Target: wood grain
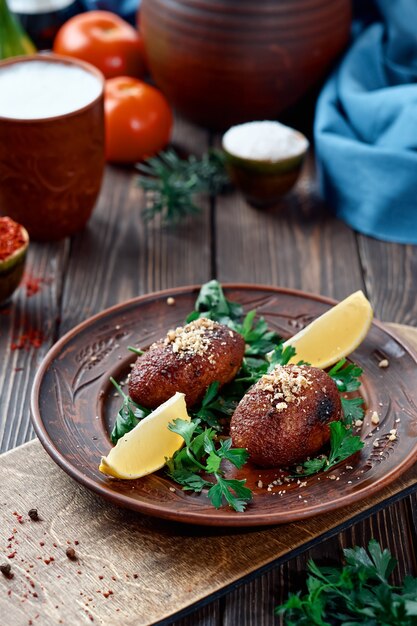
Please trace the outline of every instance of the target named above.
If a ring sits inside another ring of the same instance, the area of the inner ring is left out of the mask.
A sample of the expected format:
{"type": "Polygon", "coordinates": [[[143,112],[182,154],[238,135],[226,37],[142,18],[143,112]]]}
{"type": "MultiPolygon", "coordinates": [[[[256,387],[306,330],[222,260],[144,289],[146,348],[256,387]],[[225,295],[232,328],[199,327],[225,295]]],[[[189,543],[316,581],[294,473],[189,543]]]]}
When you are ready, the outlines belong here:
{"type": "MultiPolygon", "coordinates": [[[[209,214],[207,204],[201,215],[175,227],[161,225],[160,219],[144,224],[141,213],[146,201],[133,170],[113,167],[108,167],[98,205],[86,230],[73,239],[71,247],[71,257],[65,277],[62,305],[63,314],[58,333],[62,335],[76,325],[96,312],[140,294],[175,286],[205,282],[210,277],[211,253],[209,214]]],[[[185,122],[177,123],[175,138],[181,136],[181,149],[196,152],[207,146],[208,138],[206,132],[190,128],[185,122]]]]}
{"type": "Polygon", "coordinates": [[[358,246],[367,292],[370,297],[375,308],[376,314],[381,320],[406,324],[412,326],[417,326],[417,301],[416,297],[417,265],[417,246],[403,245],[383,242],[358,234],[358,246]]]}
{"type": "MultiPolygon", "coordinates": [[[[318,540],[324,534],[332,534],[340,524],[349,523],[353,516],[362,514],[380,502],[417,483],[417,465],[378,495],[341,510],[300,522],[252,531],[232,531],[198,528],[150,518],[112,506],[72,481],[48,457],[37,441],[0,456],[0,474],[8,476],[7,490],[2,492],[0,518],[2,556],[12,564],[13,579],[0,581],[7,592],[0,595],[0,614],[7,614],[10,624],[21,626],[31,619],[42,625],[100,623],[104,626],[149,626],[155,623],[168,623],[173,614],[239,583],[243,577],[287,559],[292,552],[318,540]],[[28,518],[27,511],[36,506],[42,521],[34,522],[28,518]],[[64,553],[69,545],[75,548],[78,559],[71,562],[64,553]]],[[[268,624],[275,597],[275,586],[280,572],[276,569],[266,578],[258,579],[243,591],[238,589],[231,595],[224,609],[223,624],[268,624]],[[256,598],[256,614],[249,610],[256,598]]],[[[392,527],[387,525],[390,520],[386,516],[382,525],[385,542],[392,527]]],[[[214,611],[203,624],[216,624],[214,611]]]]}
{"type": "Polygon", "coordinates": [[[329,215],[318,197],[314,173],[314,164],[310,158],[305,167],[302,176],[294,191],[284,198],[278,206],[268,211],[254,209],[235,194],[218,199],[216,207],[217,275],[219,280],[225,282],[242,281],[300,289],[341,299],[353,291],[364,288],[354,233],[346,226],[329,215]]]}
{"type": "Polygon", "coordinates": [[[60,314],[60,300],[63,282],[64,269],[68,261],[69,248],[68,242],[50,244],[30,244],[23,283],[11,301],[0,308],[0,353],[2,357],[0,367],[0,452],[10,449],[26,441],[34,436],[29,417],[29,396],[34,374],[43,357],[56,340],[56,330],[60,314]],[[22,342],[22,337],[29,331],[36,331],[41,339],[42,345],[36,347],[29,342],[23,342],[22,348],[13,350],[11,345],[22,342]],[[28,279],[40,280],[39,291],[31,296],[25,285],[28,279]]]}

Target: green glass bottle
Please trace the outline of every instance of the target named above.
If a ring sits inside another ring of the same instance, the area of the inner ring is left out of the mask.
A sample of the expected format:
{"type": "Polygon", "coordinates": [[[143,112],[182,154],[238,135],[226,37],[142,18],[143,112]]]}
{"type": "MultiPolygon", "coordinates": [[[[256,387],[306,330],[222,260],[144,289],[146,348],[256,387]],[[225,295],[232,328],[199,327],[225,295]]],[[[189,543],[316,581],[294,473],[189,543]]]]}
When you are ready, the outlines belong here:
{"type": "Polygon", "coordinates": [[[36,53],[36,48],[23,30],[20,24],[14,15],[10,11],[5,0],[0,0],[0,60],[15,56],[36,53]]]}

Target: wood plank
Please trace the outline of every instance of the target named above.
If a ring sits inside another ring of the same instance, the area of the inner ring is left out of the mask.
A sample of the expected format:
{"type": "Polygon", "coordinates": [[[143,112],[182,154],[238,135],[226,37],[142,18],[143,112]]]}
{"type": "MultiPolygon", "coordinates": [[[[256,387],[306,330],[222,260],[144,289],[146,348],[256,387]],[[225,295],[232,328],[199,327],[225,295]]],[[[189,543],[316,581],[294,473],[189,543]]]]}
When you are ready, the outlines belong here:
{"type": "Polygon", "coordinates": [[[56,339],[56,329],[60,313],[60,302],[63,270],[68,260],[69,247],[66,242],[48,244],[30,243],[24,279],[21,286],[10,301],[0,308],[0,353],[2,357],[0,367],[0,453],[26,441],[34,436],[29,417],[29,399],[32,380],[38,365],[56,339]],[[25,286],[30,279],[32,286],[40,279],[39,290],[35,293],[25,286]],[[33,332],[32,341],[23,338],[29,331],[33,332]],[[12,349],[13,344],[21,344],[21,349],[12,349]]]}
{"type": "MultiPolygon", "coordinates": [[[[252,531],[197,528],[150,518],[114,507],[75,483],[54,464],[37,441],[0,456],[0,473],[8,477],[7,490],[2,491],[0,517],[2,559],[9,557],[15,578],[0,580],[6,591],[0,595],[0,611],[15,626],[27,625],[28,620],[45,625],[90,623],[91,619],[106,626],[132,625],[147,626],[164,619],[167,624],[174,613],[238,583],[259,568],[267,568],[296,549],[302,551],[309,542],[317,542],[324,533],[332,533],[339,524],[350,524],[353,516],[365,513],[372,506],[417,483],[417,465],[395,483],[364,502],[301,522],[252,531]],[[36,506],[43,521],[33,522],[28,519],[27,510],[36,506]],[[78,553],[78,561],[70,561],[64,553],[69,544],[78,553]]],[[[297,570],[275,570],[271,577],[256,581],[244,592],[236,591],[224,608],[224,624],[269,625],[270,610],[279,598],[274,589],[281,576],[290,584],[300,586],[297,570]],[[244,601],[245,612],[240,611],[239,603],[244,601]]],[[[200,626],[217,625],[213,607],[200,614],[200,626]]],[[[382,527],[387,540],[390,528],[387,517],[382,527]]],[[[188,624],[199,623],[189,616],[188,624]]]]}
{"type": "Polygon", "coordinates": [[[276,208],[267,211],[252,208],[236,193],[218,199],[216,204],[217,274],[220,281],[227,282],[242,281],[301,289],[341,299],[353,291],[363,288],[362,272],[354,233],[346,226],[328,214],[319,197],[314,172],[314,162],[310,159],[303,170],[303,174],[296,187],[276,208]]]}
{"type": "Polygon", "coordinates": [[[375,309],[376,314],[382,321],[396,322],[413,326],[417,326],[417,246],[395,244],[380,241],[358,234],[358,246],[366,284],[366,288],[375,309]]]}
{"type": "MultiPolygon", "coordinates": [[[[112,305],[143,293],[180,285],[206,282],[210,278],[211,252],[209,232],[210,217],[207,202],[201,215],[177,226],[162,226],[159,219],[147,224],[143,222],[141,213],[145,200],[144,194],[137,184],[137,177],[134,170],[114,167],[108,167],[100,199],[87,229],[75,237],[72,243],[69,267],[65,279],[63,299],[63,315],[59,330],[60,335],[91,315],[112,305]]],[[[200,149],[209,143],[207,133],[179,120],[176,126],[175,138],[177,146],[183,150],[200,149]]]]}

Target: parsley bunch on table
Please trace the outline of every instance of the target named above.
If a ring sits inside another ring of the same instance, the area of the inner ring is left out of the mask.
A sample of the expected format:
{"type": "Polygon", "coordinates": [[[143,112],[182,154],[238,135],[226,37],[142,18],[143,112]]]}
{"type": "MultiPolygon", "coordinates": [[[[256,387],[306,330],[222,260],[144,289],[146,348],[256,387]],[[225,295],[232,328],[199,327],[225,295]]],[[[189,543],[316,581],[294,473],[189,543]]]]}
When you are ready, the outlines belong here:
{"type": "Polygon", "coordinates": [[[397,563],[388,550],[383,550],[375,540],[370,540],[367,551],[362,546],[344,550],[346,564],[341,567],[320,567],[311,560],[308,565],[307,592],[304,596],[300,593],[290,595],[287,601],[276,609],[276,614],[284,616],[286,626],[389,626],[411,626],[417,624],[417,579],[409,576],[405,578],[401,587],[391,586],[389,579],[397,563]]]}

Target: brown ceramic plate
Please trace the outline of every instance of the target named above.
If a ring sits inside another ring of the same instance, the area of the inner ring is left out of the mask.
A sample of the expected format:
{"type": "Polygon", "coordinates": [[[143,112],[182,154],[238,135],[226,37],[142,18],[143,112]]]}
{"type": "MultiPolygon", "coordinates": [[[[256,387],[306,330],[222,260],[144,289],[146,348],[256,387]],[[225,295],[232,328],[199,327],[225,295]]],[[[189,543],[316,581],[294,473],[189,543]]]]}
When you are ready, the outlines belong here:
{"type": "MultiPolygon", "coordinates": [[[[114,503],[146,514],[189,523],[216,526],[254,526],[290,522],[332,510],[366,498],[394,480],[414,463],[417,456],[417,378],[416,356],[380,323],[374,322],[366,339],[351,358],[364,369],[362,392],[367,408],[367,417],[361,430],[365,445],[361,453],[328,474],[309,478],[305,486],[290,484],[282,494],[282,485],[267,491],[267,486],[278,473],[247,466],[234,475],[247,478],[247,484],[254,492],[254,499],[243,514],[226,508],[214,509],[205,495],[185,494],[161,472],[133,481],[123,481],[107,478],[97,470],[100,457],[108,453],[110,446],[109,433],[121,403],[109,381],[110,375],[120,380],[127,375],[134,357],[127,349],[128,345],[146,346],[164,335],[169,328],[181,324],[194,305],[199,287],[186,287],[140,297],[116,306],[93,317],[73,329],[52,347],[37,373],[32,393],[32,415],[36,432],[48,453],[74,479],[114,503]],[[376,410],[380,417],[379,427],[373,426],[369,417],[376,410]],[[383,370],[377,365],[382,358],[389,359],[389,367],[383,370]],[[397,439],[390,441],[390,430],[396,428],[397,439]],[[175,306],[167,305],[167,296],[175,297],[175,306]]],[[[288,337],[328,309],[333,301],[304,293],[264,286],[228,285],[225,289],[227,297],[242,304],[246,311],[256,308],[283,337],[288,337]]]]}

